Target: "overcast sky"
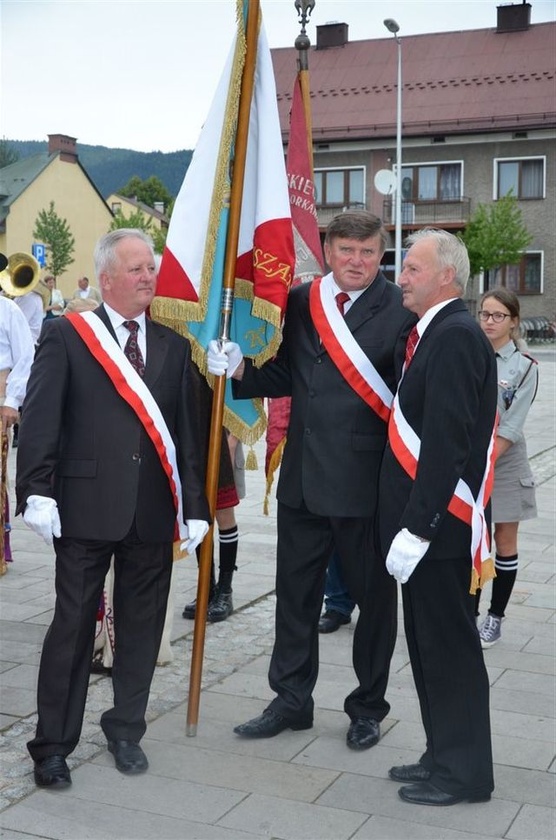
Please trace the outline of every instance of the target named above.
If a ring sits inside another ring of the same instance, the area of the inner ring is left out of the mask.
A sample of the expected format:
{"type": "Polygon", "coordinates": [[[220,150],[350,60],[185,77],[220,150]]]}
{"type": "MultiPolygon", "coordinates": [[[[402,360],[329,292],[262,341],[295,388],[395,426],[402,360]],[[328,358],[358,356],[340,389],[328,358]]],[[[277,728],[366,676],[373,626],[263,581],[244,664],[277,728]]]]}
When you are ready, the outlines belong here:
{"type": "MultiPolygon", "coordinates": [[[[61,133],[76,137],[79,143],[148,151],[174,151],[195,146],[231,44],[235,28],[235,0],[0,0],[1,54],[0,75],[0,136],[14,140],[46,140],[48,134],[61,133]]],[[[400,35],[496,27],[496,0],[404,0],[317,0],[307,31],[312,44],[316,44],[316,26],[332,21],[347,22],[350,40],[392,38],[383,26],[383,18],[392,17],[400,24],[400,35]]],[[[261,0],[263,19],[271,47],[293,46],[300,29],[293,0],[261,0]]],[[[555,20],[555,0],[531,0],[533,23],[555,20]]],[[[292,85],[296,68],[292,66],[292,85]]]]}

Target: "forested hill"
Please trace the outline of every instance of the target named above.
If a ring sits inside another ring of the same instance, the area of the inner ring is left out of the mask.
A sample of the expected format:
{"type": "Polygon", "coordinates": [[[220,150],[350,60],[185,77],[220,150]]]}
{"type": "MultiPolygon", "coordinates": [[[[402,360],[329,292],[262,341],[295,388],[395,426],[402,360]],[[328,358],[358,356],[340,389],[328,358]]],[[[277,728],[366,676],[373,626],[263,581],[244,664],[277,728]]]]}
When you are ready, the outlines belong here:
{"type": "MultiPolygon", "coordinates": [[[[138,176],[142,181],[154,175],[161,180],[174,198],[177,194],[192,156],[193,150],[183,150],[169,153],[155,152],[147,153],[123,149],[113,149],[101,146],[82,145],[77,143],[77,151],[79,160],[99,191],[105,198],[125,186],[132,176],[138,176]]],[[[48,150],[48,142],[6,140],[7,144],[16,151],[20,160],[48,150]]]]}

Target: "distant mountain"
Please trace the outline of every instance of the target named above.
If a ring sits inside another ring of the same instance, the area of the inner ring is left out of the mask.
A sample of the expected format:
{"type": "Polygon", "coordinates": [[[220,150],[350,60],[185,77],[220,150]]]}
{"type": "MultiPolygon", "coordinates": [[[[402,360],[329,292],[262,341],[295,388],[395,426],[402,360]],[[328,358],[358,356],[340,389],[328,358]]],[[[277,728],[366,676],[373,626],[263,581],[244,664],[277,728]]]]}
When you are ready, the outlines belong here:
{"type": "MultiPolygon", "coordinates": [[[[118,191],[127,184],[131,177],[135,175],[144,180],[151,176],[156,176],[162,181],[172,196],[176,198],[194,150],[184,150],[170,153],[154,152],[145,153],[126,149],[113,149],[101,146],[82,145],[78,143],[77,150],[80,162],[104,198],[118,191]]],[[[23,141],[6,139],[6,143],[16,151],[21,159],[37,154],[47,152],[48,143],[39,141],[23,141]]]]}

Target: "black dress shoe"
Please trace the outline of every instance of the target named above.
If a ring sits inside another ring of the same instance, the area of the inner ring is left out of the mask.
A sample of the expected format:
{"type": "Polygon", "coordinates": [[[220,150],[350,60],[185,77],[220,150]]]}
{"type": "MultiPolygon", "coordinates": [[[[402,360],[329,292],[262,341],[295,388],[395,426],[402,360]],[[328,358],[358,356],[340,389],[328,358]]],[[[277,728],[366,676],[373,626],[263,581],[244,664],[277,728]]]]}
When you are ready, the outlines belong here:
{"type": "Polygon", "coordinates": [[[357,717],[352,720],[346,738],[347,746],[352,749],[357,750],[365,750],[375,745],[379,741],[380,735],[380,726],[379,722],[372,718],[364,717],[357,717]]]}
{"type": "Polygon", "coordinates": [[[326,610],[320,618],[318,625],[318,631],[323,634],[335,632],[343,625],[348,625],[351,621],[351,616],[346,615],[335,610],[326,610]]]}
{"type": "Polygon", "coordinates": [[[116,768],[121,772],[127,774],[137,774],[145,772],[148,768],[148,761],[146,756],[139,744],[135,742],[127,740],[108,741],[108,750],[114,755],[116,768]]]}
{"type": "Polygon", "coordinates": [[[40,787],[47,787],[59,789],[68,788],[71,784],[71,779],[70,772],[65,759],[62,755],[53,755],[34,762],[34,777],[36,785],[40,787]]]}
{"type": "Polygon", "coordinates": [[[247,738],[269,738],[277,735],[286,729],[290,729],[296,731],[312,728],[314,722],[309,718],[302,718],[295,720],[287,719],[270,709],[266,709],[261,715],[243,724],[236,726],[233,731],[240,736],[247,738]]]}
{"type": "Polygon", "coordinates": [[[426,781],[400,788],[398,792],[400,797],[405,801],[413,804],[435,806],[448,806],[463,802],[475,803],[488,801],[492,798],[490,793],[480,794],[449,794],[439,789],[429,782],[426,781]]]}
{"type": "Polygon", "coordinates": [[[397,766],[392,767],[389,771],[389,778],[395,781],[404,783],[411,782],[424,782],[430,780],[431,772],[419,763],[416,764],[397,766]]]}

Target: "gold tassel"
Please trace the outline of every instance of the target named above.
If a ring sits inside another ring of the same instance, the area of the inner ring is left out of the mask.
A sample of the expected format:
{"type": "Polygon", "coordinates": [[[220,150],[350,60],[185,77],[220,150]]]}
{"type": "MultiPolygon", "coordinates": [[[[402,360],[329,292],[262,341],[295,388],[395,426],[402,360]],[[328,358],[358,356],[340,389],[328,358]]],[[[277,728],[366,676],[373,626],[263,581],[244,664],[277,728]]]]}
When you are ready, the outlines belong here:
{"type": "Polygon", "coordinates": [[[484,587],[488,582],[496,577],[495,567],[493,558],[489,558],[482,562],[480,580],[474,567],[472,568],[471,583],[469,593],[475,596],[477,589],[484,587]]]}
{"type": "Polygon", "coordinates": [[[263,505],[263,511],[264,515],[269,515],[269,499],[275,473],[281,463],[282,456],[286,441],[286,437],[284,436],[277,446],[272,454],[268,465],[266,483],[266,490],[263,505]]]}
{"type": "Polygon", "coordinates": [[[178,540],[173,543],[173,562],[184,559],[189,556],[186,552],[181,550],[181,541],[178,540]]]}
{"type": "Polygon", "coordinates": [[[245,467],[246,470],[254,471],[258,470],[258,464],[256,455],[252,447],[250,447],[249,451],[246,456],[245,467]]]}

